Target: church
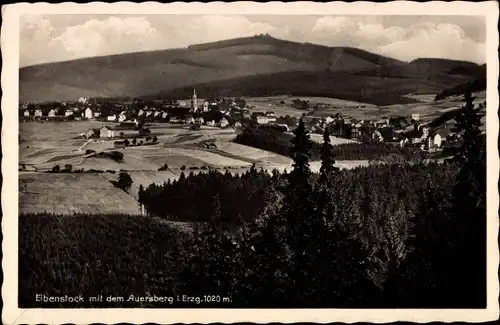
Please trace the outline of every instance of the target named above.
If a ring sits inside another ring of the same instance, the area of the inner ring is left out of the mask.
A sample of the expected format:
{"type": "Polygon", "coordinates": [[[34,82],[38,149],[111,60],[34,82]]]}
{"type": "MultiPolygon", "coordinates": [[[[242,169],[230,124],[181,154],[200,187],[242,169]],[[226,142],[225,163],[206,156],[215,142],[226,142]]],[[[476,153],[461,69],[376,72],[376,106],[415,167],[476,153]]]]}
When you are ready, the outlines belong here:
{"type": "Polygon", "coordinates": [[[206,100],[205,102],[201,107],[198,105],[198,101],[196,91],[194,87],[193,89],[193,93],[191,99],[191,111],[192,113],[196,113],[207,112],[208,110],[208,103],[206,100]],[[205,104],[206,102],[206,106],[205,104]]]}
{"type": "Polygon", "coordinates": [[[191,110],[193,113],[197,113],[198,111],[198,107],[197,96],[195,88],[193,88],[193,92],[191,100],[191,110]]]}

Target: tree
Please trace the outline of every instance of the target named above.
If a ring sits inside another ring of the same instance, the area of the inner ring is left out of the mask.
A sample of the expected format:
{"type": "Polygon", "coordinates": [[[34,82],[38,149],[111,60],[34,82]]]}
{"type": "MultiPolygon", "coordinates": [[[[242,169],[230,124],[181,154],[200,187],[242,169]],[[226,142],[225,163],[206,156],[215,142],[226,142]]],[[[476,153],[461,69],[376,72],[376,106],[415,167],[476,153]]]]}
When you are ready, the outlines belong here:
{"type": "Polygon", "coordinates": [[[132,141],[132,144],[135,145],[137,144],[137,139],[135,136],[132,141]]]}
{"type": "Polygon", "coordinates": [[[65,167],[65,172],[71,172],[72,170],[72,165],[70,164],[66,164],[65,167]]]}
{"type": "Polygon", "coordinates": [[[127,138],[124,142],[125,146],[127,146],[127,148],[130,144],[130,142],[127,138]]]}
{"type": "Polygon", "coordinates": [[[211,215],[207,224],[203,225],[196,229],[192,240],[188,242],[186,250],[187,255],[180,273],[180,278],[184,290],[190,294],[201,295],[207,292],[211,292],[216,295],[227,296],[233,292],[233,284],[234,264],[232,258],[235,247],[221,220],[221,214],[219,197],[216,194],[213,200],[213,206],[211,215]]]}
{"type": "Polygon", "coordinates": [[[128,193],[128,191],[133,183],[133,181],[130,175],[126,172],[120,172],[119,175],[118,179],[117,186],[123,190],[128,193]]]}
{"type": "Polygon", "coordinates": [[[140,184],[138,191],[138,201],[140,210],[142,213],[142,208],[145,203],[146,194],[143,186],[140,184]]]}
{"type": "Polygon", "coordinates": [[[325,128],[323,136],[323,144],[320,151],[321,164],[320,173],[320,181],[326,181],[330,179],[332,173],[338,171],[338,168],[334,167],[335,162],[334,158],[333,147],[330,142],[330,136],[328,128],[325,128]]]}
{"type": "Polygon", "coordinates": [[[57,165],[53,167],[52,170],[53,173],[59,173],[60,171],[60,167],[61,166],[57,165]]]}
{"type": "Polygon", "coordinates": [[[454,235],[452,239],[457,272],[454,272],[456,286],[460,284],[463,291],[454,295],[462,297],[464,303],[481,306],[485,305],[486,287],[486,137],[480,130],[482,113],[474,107],[473,98],[469,89],[464,95],[465,105],[457,118],[457,127],[462,133],[463,143],[456,157],[460,165],[460,170],[457,175],[452,191],[452,204],[451,215],[453,219],[452,227],[448,231],[454,235]]]}
{"type": "Polygon", "coordinates": [[[158,140],[157,136],[153,136],[152,141],[154,142],[152,143],[157,143],[158,141],[158,140]]]}
{"type": "Polygon", "coordinates": [[[119,136],[121,137],[119,138],[123,138],[125,136],[124,132],[120,132],[119,136]]]}

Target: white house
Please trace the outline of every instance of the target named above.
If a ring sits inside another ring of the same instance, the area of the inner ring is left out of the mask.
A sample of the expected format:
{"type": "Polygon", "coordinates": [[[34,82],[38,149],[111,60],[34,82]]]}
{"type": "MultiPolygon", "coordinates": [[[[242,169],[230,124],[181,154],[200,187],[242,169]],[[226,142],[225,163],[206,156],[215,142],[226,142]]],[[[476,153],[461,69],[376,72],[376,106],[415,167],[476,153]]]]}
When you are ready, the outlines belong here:
{"type": "Polygon", "coordinates": [[[91,109],[90,108],[86,108],[88,109],[85,109],[84,113],[84,117],[87,119],[92,119],[93,117],[93,113],[91,109]]]}
{"type": "Polygon", "coordinates": [[[154,112],[150,111],[147,111],[146,113],[146,117],[148,117],[154,112]]]}
{"type": "Polygon", "coordinates": [[[242,127],[242,126],[241,122],[237,121],[236,121],[234,125],[234,128],[238,128],[242,127]]]}
{"type": "Polygon", "coordinates": [[[110,129],[109,128],[104,126],[100,129],[99,134],[100,138],[110,138],[114,137],[114,131],[110,129]]]}
{"type": "Polygon", "coordinates": [[[116,121],[117,117],[116,119],[116,115],[109,115],[108,117],[107,115],[107,120],[110,121],[116,121]]]}
{"type": "Polygon", "coordinates": [[[31,116],[30,115],[30,114],[29,110],[25,110],[24,112],[24,116],[27,117],[31,116]]]}
{"type": "Polygon", "coordinates": [[[257,123],[260,124],[265,124],[269,123],[269,118],[266,116],[259,116],[261,115],[257,116],[257,123]]]}
{"type": "Polygon", "coordinates": [[[100,112],[94,112],[94,117],[96,117],[96,118],[100,116],[100,112]]]}
{"type": "Polygon", "coordinates": [[[326,124],[330,124],[336,120],[332,117],[328,116],[327,118],[326,116],[325,122],[326,124]]]}
{"type": "Polygon", "coordinates": [[[208,126],[215,126],[215,124],[216,124],[214,120],[210,121],[209,121],[205,124],[208,126]]]}
{"type": "Polygon", "coordinates": [[[162,113],[159,111],[155,111],[154,113],[154,117],[156,117],[162,113]]]}
{"type": "Polygon", "coordinates": [[[71,110],[66,110],[65,113],[65,117],[68,117],[74,114],[75,113],[71,110]]]}
{"type": "Polygon", "coordinates": [[[204,120],[203,117],[197,117],[196,119],[195,117],[194,123],[198,125],[202,125],[204,124],[204,120]]]}
{"type": "Polygon", "coordinates": [[[412,113],[414,114],[410,114],[412,115],[410,116],[412,120],[418,121],[420,117],[420,114],[416,113],[412,113]]]}
{"type": "Polygon", "coordinates": [[[209,106],[210,104],[206,99],[203,104],[203,111],[206,112],[209,110],[209,106]]]}
{"type": "Polygon", "coordinates": [[[120,122],[122,122],[126,120],[126,116],[124,115],[119,115],[118,120],[120,122]]]}
{"type": "Polygon", "coordinates": [[[163,112],[162,115],[162,119],[166,119],[168,115],[168,113],[167,112],[163,112]]]}
{"type": "Polygon", "coordinates": [[[48,117],[55,117],[56,113],[54,109],[51,109],[48,114],[48,117]]]}
{"type": "Polygon", "coordinates": [[[226,118],[222,118],[219,122],[218,125],[219,123],[219,127],[223,128],[227,126],[228,126],[229,123],[227,119],[226,118]]]}
{"type": "Polygon", "coordinates": [[[80,97],[79,99],[78,97],[78,102],[83,104],[87,103],[88,99],[87,97],[80,97]]]}
{"type": "Polygon", "coordinates": [[[138,113],[138,116],[142,116],[144,113],[144,112],[141,108],[138,113]]]}

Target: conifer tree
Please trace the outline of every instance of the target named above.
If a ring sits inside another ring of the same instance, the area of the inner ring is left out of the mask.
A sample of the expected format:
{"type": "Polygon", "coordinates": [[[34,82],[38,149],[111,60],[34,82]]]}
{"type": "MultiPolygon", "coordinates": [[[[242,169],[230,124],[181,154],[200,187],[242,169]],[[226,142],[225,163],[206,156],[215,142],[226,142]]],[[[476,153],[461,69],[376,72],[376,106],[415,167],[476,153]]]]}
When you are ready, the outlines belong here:
{"type": "Polygon", "coordinates": [[[216,194],[213,200],[213,210],[207,224],[202,226],[195,230],[192,240],[187,243],[186,256],[180,278],[184,285],[184,289],[191,294],[198,294],[202,295],[212,291],[214,295],[228,296],[231,295],[233,282],[234,264],[232,259],[235,247],[229,235],[226,233],[225,228],[221,221],[220,199],[216,194]]]}
{"type": "Polygon", "coordinates": [[[292,149],[293,169],[289,175],[289,183],[286,189],[283,213],[286,219],[286,240],[292,262],[290,266],[289,277],[289,299],[292,304],[302,304],[313,303],[313,297],[318,295],[318,288],[317,271],[318,259],[321,255],[322,233],[325,229],[324,221],[319,218],[315,210],[310,179],[311,172],[309,164],[310,151],[312,144],[302,119],[294,132],[295,136],[292,140],[292,149]]]}
{"type": "Polygon", "coordinates": [[[338,171],[338,168],[334,167],[335,162],[333,150],[333,147],[330,142],[330,136],[328,128],[325,129],[323,136],[323,144],[320,151],[321,164],[320,173],[320,182],[323,182],[330,178],[332,173],[338,171]]]}
{"type": "Polygon", "coordinates": [[[454,227],[448,230],[455,235],[452,240],[455,254],[457,272],[453,272],[457,276],[454,280],[457,284],[462,283],[460,293],[456,293],[455,297],[463,297],[463,303],[484,305],[486,292],[485,274],[486,270],[486,138],[480,129],[482,112],[474,108],[473,98],[469,89],[464,96],[465,105],[457,119],[457,127],[462,129],[462,135],[463,143],[457,156],[460,164],[460,170],[455,180],[455,184],[452,190],[452,204],[451,215],[454,227]]]}

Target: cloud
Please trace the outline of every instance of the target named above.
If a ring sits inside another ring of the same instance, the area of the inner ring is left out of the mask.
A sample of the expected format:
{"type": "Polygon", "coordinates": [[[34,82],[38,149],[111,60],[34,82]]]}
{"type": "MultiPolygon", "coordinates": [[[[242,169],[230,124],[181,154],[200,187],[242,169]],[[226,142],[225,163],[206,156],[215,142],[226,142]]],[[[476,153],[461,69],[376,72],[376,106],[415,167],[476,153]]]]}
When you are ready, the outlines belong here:
{"type": "Polygon", "coordinates": [[[284,19],[280,22],[252,16],[222,15],[187,16],[177,15],[131,16],[98,16],[74,19],[69,16],[52,16],[33,15],[21,17],[20,65],[25,66],[34,64],[130,52],[154,50],[183,47],[190,45],[258,34],[268,33],[275,37],[294,41],[315,43],[332,46],[352,46],[403,60],[410,60],[420,57],[440,57],[485,62],[485,45],[466,35],[461,27],[453,22],[443,23],[421,19],[389,19],[378,16],[360,16],[356,17],[330,16],[317,18],[305,16],[303,20],[284,19]]]}
{"type": "Polygon", "coordinates": [[[68,26],[58,30],[52,26],[50,20],[39,16],[23,17],[21,40],[21,66],[39,63],[65,60],[129,52],[155,50],[187,46],[193,44],[254,35],[256,34],[269,33],[277,37],[287,37],[289,28],[279,28],[263,22],[252,22],[247,18],[240,16],[228,16],[206,15],[181,19],[172,19],[168,16],[157,22],[154,27],[146,17],[111,17],[104,19],[90,19],[80,25],[68,26]]]}
{"type": "Polygon", "coordinates": [[[322,17],[317,19],[316,23],[312,29],[312,37],[325,45],[338,46],[352,46],[407,61],[422,57],[430,57],[466,60],[483,63],[486,58],[484,43],[478,42],[467,36],[459,25],[451,24],[438,24],[430,22],[421,22],[415,23],[405,28],[398,26],[387,26],[374,22],[368,22],[363,18],[358,19],[351,17],[322,17]]]}

